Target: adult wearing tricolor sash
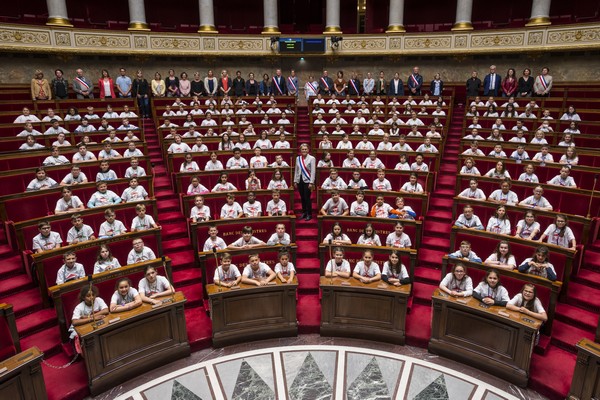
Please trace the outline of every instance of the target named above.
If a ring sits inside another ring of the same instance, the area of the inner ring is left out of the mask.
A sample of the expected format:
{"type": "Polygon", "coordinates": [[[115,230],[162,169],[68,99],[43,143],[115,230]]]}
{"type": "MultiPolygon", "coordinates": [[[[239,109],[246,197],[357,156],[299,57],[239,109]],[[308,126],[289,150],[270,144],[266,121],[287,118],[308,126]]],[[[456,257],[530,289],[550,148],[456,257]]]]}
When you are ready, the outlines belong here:
{"type": "Polygon", "coordinates": [[[302,215],[300,218],[308,221],[312,219],[312,210],[311,193],[315,187],[314,183],[316,174],[316,160],[314,156],[309,155],[309,149],[307,144],[302,144],[300,147],[300,155],[296,157],[295,171],[294,174],[294,187],[298,189],[301,198],[302,208],[302,215]]]}
{"type": "Polygon", "coordinates": [[[290,77],[289,75],[286,82],[287,90],[288,94],[291,96],[298,96],[299,89],[299,82],[295,72],[296,71],[292,69],[290,72],[290,77]]]}
{"type": "Polygon", "coordinates": [[[77,76],[73,79],[73,89],[75,92],[78,99],[82,99],[87,98],[91,99],[94,98],[93,91],[93,84],[91,80],[85,77],[82,69],[77,69],[76,72],[77,76]]]}
{"type": "Polygon", "coordinates": [[[534,82],[534,87],[533,89],[536,96],[544,97],[548,97],[552,87],[553,78],[549,74],[549,67],[543,67],[541,73],[542,74],[537,76],[534,82]]]}
{"type": "Polygon", "coordinates": [[[287,94],[287,86],[285,77],[282,76],[282,72],[281,69],[277,69],[275,74],[272,78],[272,94],[276,96],[288,95],[287,94]]]}
{"type": "Polygon", "coordinates": [[[349,80],[347,85],[348,89],[348,94],[349,94],[353,97],[359,96],[360,95],[361,85],[360,81],[357,77],[357,76],[356,72],[352,72],[351,77],[351,79],[349,80]]]}
{"type": "Polygon", "coordinates": [[[319,92],[319,82],[315,81],[313,76],[312,75],[308,77],[308,80],[305,85],[305,93],[307,101],[309,101],[310,96],[316,96],[319,92]]]}
{"type": "Polygon", "coordinates": [[[328,72],[329,71],[325,70],[323,71],[323,75],[319,80],[319,92],[320,94],[329,96],[333,92],[333,88],[334,82],[332,78],[328,76],[328,72]]]}
{"type": "Polygon", "coordinates": [[[408,77],[408,81],[409,95],[417,96],[421,96],[421,90],[423,83],[423,78],[419,72],[419,67],[415,66],[413,69],[413,73],[408,77]]]}

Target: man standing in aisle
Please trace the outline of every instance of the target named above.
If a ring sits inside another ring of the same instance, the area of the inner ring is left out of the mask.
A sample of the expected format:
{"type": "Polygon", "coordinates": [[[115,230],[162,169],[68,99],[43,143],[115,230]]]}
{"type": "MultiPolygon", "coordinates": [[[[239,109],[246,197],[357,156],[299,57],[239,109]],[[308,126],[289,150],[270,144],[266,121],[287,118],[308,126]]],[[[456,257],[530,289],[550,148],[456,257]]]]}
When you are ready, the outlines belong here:
{"type": "Polygon", "coordinates": [[[272,79],[273,85],[273,95],[278,96],[288,95],[287,94],[287,90],[286,79],[282,76],[282,72],[281,69],[277,69],[275,74],[272,79]]]}
{"type": "Polygon", "coordinates": [[[404,92],[403,83],[399,76],[399,75],[398,71],[394,74],[394,78],[390,81],[388,94],[391,96],[403,96],[404,92]]]}
{"type": "Polygon", "coordinates": [[[94,98],[93,91],[93,85],[92,81],[85,77],[82,69],[76,69],[76,76],[73,81],[73,89],[76,94],[78,99],[82,99],[87,98],[92,99],[94,98]]]}
{"type": "Polygon", "coordinates": [[[472,71],[472,73],[471,77],[467,80],[466,85],[466,90],[467,98],[470,97],[475,97],[479,95],[479,91],[481,86],[481,81],[478,77],[477,71],[472,71]]]}
{"type": "Polygon", "coordinates": [[[309,150],[308,145],[304,143],[300,147],[300,154],[296,160],[294,176],[294,186],[299,192],[301,198],[302,208],[302,215],[300,218],[308,221],[312,219],[312,213],[311,192],[315,189],[316,161],[315,157],[308,154],[309,150]]]}
{"type": "Polygon", "coordinates": [[[483,84],[484,86],[484,96],[492,96],[496,97],[499,94],[501,86],[501,79],[500,75],[496,74],[496,65],[491,65],[489,74],[485,76],[483,84]]]}
{"type": "Polygon", "coordinates": [[[127,98],[131,97],[132,83],[131,78],[126,75],[126,68],[120,68],[120,76],[116,80],[117,89],[118,93],[118,97],[123,98],[127,98]]]}
{"type": "Polygon", "coordinates": [[[361,86],[360,80],[357,77],[357,73],[352,71],[351,78],[348,82],[348,94],[353,97],[355,97],[360,96],[360,92],[361,86]]]}
{"type": "Polygon", "coordinates": [[[416,65],[413,69],[413,73],[409,76],[407,84],[409,89],[409,95],[417,96],[421,96],[421,88],[423,84],[423,78],[420,74],[420,69],[416,65]]]}
{"type": "Polygon", "coordinates": [[[293,69],[290,71],[290,75],[287,79],[287,91],[290,96],[295,96],[297,100],[299,89],[298,91],[299,86],[299,82],[294,70],[293,69]]]}

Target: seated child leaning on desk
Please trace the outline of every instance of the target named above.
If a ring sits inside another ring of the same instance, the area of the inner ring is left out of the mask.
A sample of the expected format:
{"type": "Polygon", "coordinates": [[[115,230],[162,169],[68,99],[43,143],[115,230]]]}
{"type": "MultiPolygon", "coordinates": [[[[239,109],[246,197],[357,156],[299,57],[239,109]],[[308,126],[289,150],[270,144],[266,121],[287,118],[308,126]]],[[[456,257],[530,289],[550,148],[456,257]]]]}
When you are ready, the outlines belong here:
{"type": "Polygon", "coordinates": [[[276,275],[267,264],[260,262],[260,258],[258,254],[251,254],[249,257],[249,261],[247,266],[244,269],[242,276],[242,283],[258,286],[264,286],[275,279],[276,275]]]}

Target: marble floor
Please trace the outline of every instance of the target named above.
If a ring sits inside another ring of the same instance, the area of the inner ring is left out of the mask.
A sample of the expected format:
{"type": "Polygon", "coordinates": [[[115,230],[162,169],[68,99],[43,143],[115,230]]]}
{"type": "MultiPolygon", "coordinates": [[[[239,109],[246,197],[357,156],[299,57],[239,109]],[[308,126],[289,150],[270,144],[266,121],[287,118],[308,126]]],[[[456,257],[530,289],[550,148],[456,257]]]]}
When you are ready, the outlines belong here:
{"type": "Polygon", "coordinates": [[[237,399],[242,400],[265,399],[316,400],[326,399],[373,400],[394,399],[437,400],[482,399],[486,400],[515,399],[544,400],[544,397],[528,389],[523,389],[469,366],[428,353],[426,349],[361,340],[323,337],[316,335],[302,335],[295,338],[285,338],[253,342],[216,349],[206,349],[152,371],[91,399],[96,400],[116,399],[121,400],[178,400],[237,399]]]}

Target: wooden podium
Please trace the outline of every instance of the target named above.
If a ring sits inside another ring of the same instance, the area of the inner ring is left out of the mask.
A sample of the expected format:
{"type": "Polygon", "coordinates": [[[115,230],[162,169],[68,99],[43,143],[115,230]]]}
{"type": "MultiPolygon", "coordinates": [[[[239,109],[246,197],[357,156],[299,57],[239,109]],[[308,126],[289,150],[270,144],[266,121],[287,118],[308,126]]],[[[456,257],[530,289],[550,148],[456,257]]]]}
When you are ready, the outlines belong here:
{"type": "Polygon", "coordinates": [[[407,302],[411,288],[410,284],[397,287],[381,281],[367,284],[362,283],[356,279],[330,278],[322,276],[320,280],[320,288],[322,292],[321,307],[321,323],[320,332],[322,336],[339,336],[375,340],[404,345],[405,341],[405,325],[407,309],[407,302]]]}
{"type": "Polygon", "coordinates": [[[169,302],[157,307],[144,303],[141,307],[128,311],[108,315],[98,327],[91,323],[75,327],[81,341],[81,345],[88,374],[88,382],[92,395],[96,395],[131,378],[180,358],[188,356],[190,352],[187,335],[184,311],[185,298],[182,292],[177,292],[173,295],[160,298],[169,302]],[[119,321],[109,322],[118,317],[119,321]]]}
{"type": "Polygon", "coordinates": [[[483,303],[473,298],[454,298],[436,289],[433,295],[432,332],[428,347],[430,352],[444,356],[478,368],[522,387],[527,386],[531,356],[537,332],[541,325],[541,321],[535,320],[520,313],[508,310],[504,307],[492,306],[482,307],[483,303]],[[498,314],[502,311],[506,316],[498,314]]]}
{"type": "Polygon", "coordinates": [[[587,339],[581,339],[577,344],[578,353],[575,368],[569,393],[568,400],[576,400],[591,399],[600,397],[600,344],[587,339]]]}
{"type": "Polygon", "coordinates": [[[42,400],[47,399],[47,395],[44,381],[42,373],[41,363],[43,358],[43,354],[37,347],[33,347],[27,350],[0,362],[0,369],[5,371],[0,373],[0,398],[14,400],[42,400]]]}
{"type": "Polygon", "coordinates": [[[212,284],[206,286],[211,308],[213,347],[222,347],[230,344],[277,337],[297,336],[298,326],[296,315],[296,299],[297,281],[291,284],[285,284],[273,281],[273,283],[265,286],[257,286],[242,284],[236,289],[227,288],[212,284]]]}

